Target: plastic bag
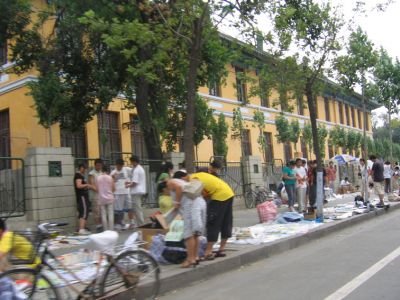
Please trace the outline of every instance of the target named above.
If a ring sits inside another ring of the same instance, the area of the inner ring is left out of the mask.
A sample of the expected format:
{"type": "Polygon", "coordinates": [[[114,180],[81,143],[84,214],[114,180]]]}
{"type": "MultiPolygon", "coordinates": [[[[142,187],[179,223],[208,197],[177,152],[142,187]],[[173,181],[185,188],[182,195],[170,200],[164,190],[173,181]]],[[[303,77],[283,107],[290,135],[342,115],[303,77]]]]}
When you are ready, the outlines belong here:
{"type": "Polygon", "coordinates": [[[264,223],[275,220],[275,219],[277,215],[277,206],[271,201],[267,201],[263,203],[258,205],[257,207],[257,211],[259,216],[259,219],[261,223],[264,223]]]}

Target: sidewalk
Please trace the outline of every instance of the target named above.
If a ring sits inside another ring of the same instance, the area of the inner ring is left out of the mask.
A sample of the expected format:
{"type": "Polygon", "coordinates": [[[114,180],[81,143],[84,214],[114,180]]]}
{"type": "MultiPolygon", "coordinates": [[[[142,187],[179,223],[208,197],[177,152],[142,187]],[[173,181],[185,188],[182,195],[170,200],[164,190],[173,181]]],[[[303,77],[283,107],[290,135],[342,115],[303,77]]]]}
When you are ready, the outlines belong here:
{"type": "MultiPolygon", "coordinates": [[[[189,269],[183,269],[178,265],[161,265],[161,294],[167,293],[180,288],[185,287],[196,282],[240,267],[271,256],[300,246],[309,242],[345,228],[395,210],[400,208],[400,203],[391,203],[391,207],[387,210],[381,209],[342,220],[325,223],[318,227],[311,230],[304,234],[299,234],[267,243],[258,245],[246,245],[228,244],[226,249],[227,255],[225,258],[219,258],[212,261],[203,262],[195,268],[189,269]]],[[[234,210],[234,227],[248,227],[258,224],[258,217],[256,209],[245,209],[243,210],[234,210]]],[[[355,194],[348,194],[342,198],[330,202],[324,207],[331,207],[336,205],[353,201],[355,194]]],[[[80,247],[79,245],[53,251],[57,254],[63,254],[78,250],[80,247]]],[[[123,242],[133,231],[120,232],[119,242],[123,242]]],[[[279,210],[281,213],[287,211],[287,207],[282,206],[279,210]]]]}

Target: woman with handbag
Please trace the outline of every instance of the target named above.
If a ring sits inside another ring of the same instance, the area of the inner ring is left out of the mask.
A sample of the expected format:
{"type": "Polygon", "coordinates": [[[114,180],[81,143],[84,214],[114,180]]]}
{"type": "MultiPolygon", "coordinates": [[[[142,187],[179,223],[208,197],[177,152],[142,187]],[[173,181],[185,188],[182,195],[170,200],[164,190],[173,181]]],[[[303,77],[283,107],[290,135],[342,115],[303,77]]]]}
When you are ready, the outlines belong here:
{"type": "Polygon", "coordinates": [[[184,171],[178,171],[174,174],[173,179],[168,181],[168,187],[171,193],[171,195],[175,203],[175,208],[180,210],[184,223],[184,229],[183,238],[185,241],[187,252],[187,259],[182,265],[183,268],[194,267],[198,264],[199,238],[205,231],[206,207],[205,200],[200,196],[202,195],[196,196],[196,188],[193,189],[194,185],[191,186],[189,182],[189,175],[184,171]]]}

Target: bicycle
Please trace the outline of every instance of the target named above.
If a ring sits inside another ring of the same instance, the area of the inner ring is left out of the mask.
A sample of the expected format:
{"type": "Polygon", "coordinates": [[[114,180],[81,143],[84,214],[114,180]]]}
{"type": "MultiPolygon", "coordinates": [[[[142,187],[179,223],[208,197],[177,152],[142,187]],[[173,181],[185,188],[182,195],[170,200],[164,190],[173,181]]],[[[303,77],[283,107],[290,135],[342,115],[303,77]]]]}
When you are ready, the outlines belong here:
{"type": "Polygon", "coordinates": [[[255,187],[255,191],[252,187],[253,185],[252,183],[248,183],[243,185],[244,192],[244,196],[245,204],[247,209],[253,208],[262,203],[266,201],[268,197],[268,192],[264,187],[256,186],[255,187]]]}
{"type": "Polygon", "coordinates": [[[24,261],[28,264],[32,262],[40,255],[40,263],[32,267],[15,267],[0,274],[0,283],[3,279],[12,280],[17,289],[17,293],[28,299],[37,300],[50,299],[54,300],[71,298],[71,293],[75,293],[74,299],[95,299],[99,300],[111,298],[118,295],[123,295],[124,299],[154,299],[158,294],[160,286],[160,269],[158,264],[148,252],[142,249],[132,249],[132,245],[123,245],[120,249],[116,246],[118,235],[110,242],[101,239],[95,235],[91,239],[106,246],[109,250],[97,249],[98,259],[95,265],[95,272],[93,278],[85,281],[79,278],[75,272],[56,257],[49,249],[49,240],[53,237],[50,228],[68,225],[64,223],[45,223],[38,225],[38,233],[18,233],[31,239],[35,250],[30,261],[24,261]],[[75,280],[72,285],[69,280],[75,280]],[[56,277],[58,284],[54,283],[56,277]]]}

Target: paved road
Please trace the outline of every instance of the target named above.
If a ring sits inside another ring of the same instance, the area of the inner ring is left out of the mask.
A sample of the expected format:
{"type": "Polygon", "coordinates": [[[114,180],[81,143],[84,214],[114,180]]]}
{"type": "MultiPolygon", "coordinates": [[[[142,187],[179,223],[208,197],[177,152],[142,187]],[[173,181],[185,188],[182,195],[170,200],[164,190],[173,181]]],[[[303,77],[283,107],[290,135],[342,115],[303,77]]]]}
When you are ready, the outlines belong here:
{"type": "Polygon", "coordinates": [[[264,260],[232,272],[223,274],[181,290],[175,291],[160,298],[164,300],[195,299],[267,299],[271,300],[288,299],[327,299],[331,300],[346,299],[352,300],[365,299],[400,299],[400,211],[391,213],[312,242],[304,246],[264,260]]]}

